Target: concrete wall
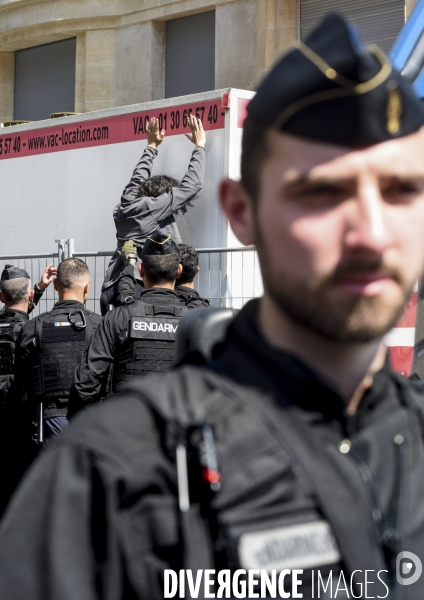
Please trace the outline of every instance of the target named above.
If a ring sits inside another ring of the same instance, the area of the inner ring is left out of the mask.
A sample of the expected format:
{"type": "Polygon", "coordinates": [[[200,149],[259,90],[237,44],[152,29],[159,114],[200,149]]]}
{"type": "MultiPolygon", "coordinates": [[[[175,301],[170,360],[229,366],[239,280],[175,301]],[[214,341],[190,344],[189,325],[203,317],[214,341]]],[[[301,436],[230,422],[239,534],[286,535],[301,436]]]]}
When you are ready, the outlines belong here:
{"type": "Polygon", "coordinates": [[[14,53],[10,52],[1,52],[0,55],[0,122],[12,119],[13,117],[14,82],[14,59],[15,61],[14,53]]]}
{"type": "Polygon", "coordinates": [[[257,60],[257,24],[258,4],[257,0],[240,0],[236,2],[223,4],[216,7],[216,37],[215,84],[216,88],[234,87],[240,89],[252,90],[257,82],[256,64],[257,60]]]}
{"type": "Polygon", "coordinates": [[[257,37],[257,76],[260,80],[264,77],[278,57],[292,44],[297,40],[298,30],[297,0],[258,0],[257,37]]]}
{"type": "Polygon", "coordinates": [[[409,16],[417,1],[418,0],[405,0],[405,18],[407,19],[409,16]]]}
{"type": "Polygon", "coordinates": [[[165,23],[161,21],[149,21],[141,24],[127,26],[117,30],[116,43],[116,61],[120,68],[116,70],[115,87],[115,98],[116,106],[128,105],[151,100],[162,99],[164,95],[164,57],[165,23]]]}

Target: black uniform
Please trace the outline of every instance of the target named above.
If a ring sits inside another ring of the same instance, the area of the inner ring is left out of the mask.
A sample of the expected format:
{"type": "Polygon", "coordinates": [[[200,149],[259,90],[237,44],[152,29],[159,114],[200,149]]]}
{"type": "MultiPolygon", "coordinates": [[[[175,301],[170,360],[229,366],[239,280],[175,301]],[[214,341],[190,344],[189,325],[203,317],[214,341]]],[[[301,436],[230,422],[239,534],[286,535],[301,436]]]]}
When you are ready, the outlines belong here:
{"type": "Polygon", "coordinates": [[[22,330],[16,343],[16,358],[14,370],[15,380],[10,392],[10,402],[18,402],[27,395],[26,407],[28,416],[31,420],[35,420],[37,406],[42,401],[44,418],[66,417],[70,390],[72,384],[75,368],[81,359],[95,329],[101,321],[102,317],[87,309],[77,300],[63,300],[57,302],[52,310],[29,321],[22,330]]]}
{"type": "Polygon", "coordinates": [[[186,303],[187,308],[191,309],[198,308],[210,308],[210,303],[209,299],[201,297],[197,291],[189,287],[183,285],[175,286],[175,290],[179,298],[186,303]]]}
{"type": "Polygon", "coordinates": [[[29,314],[19,310],[9,309],[4,308],[0,313],[0,406],[3,406],[5,399],[13,378],[13,372],[15,344],[19,334],[24,324],[28,322],[29,318],[29,314]]]}
{"type": "Polygon", "coordinates": [[[34,310],[43,294],[43,292],[35,288],[33,300],[30,304],[27,313],[20,310],[3,308],[0,312],[0,409],[4,407],[4,403],[12,381],[13,377],[15,346],[18,336],[24,324],[28,322],[30,313],[34,310]]]}
{"type": "Polygon", "coordinates": [[[101,399],[101,392],[109,380],[112,392],[119,391],[123,384],[138,376],[143,376],[155,372],[164,372],[172,366],[174,358],[174,344],[178,321],[187,309],[172,289],[150,288],[142,291],[138,299],[107,313],[92,339],[89,350],[84,356],[75,373],[75,378],[70,400],[69,415],[73,414],[83,407],[101,399]]]}
{"type": "MultiPolygon", "coordinates": [[[[273,349],[265,342],[256,326],[256,301],[244,308],[231,326],[223,355],[208,367],[185,367],[169,374],[134,383],[125,393],[79,417],[33,469],[3,524],[0,536],[0,597],[37,599],[68,600],[163,598],[163,569],[195,568],[303,568],[303,598],[307,598],[311,569],[320,570],[325,583],[331,569],[336,582],[342,567],[347,581],[356,568],[355,582],[363,581],[368,569],[368,597],[385,596],[386,586],[395,585],[393,560],[402,549],[424,557],[424,515],[420,508],[424,492],[424,452],[421,398],[410,383],[385,368],[377,374],[355,417],[347,416],[342,398],[328,383],[293,356],[273,349]],[[197,459],[191,458],[191,511],[179,514],[177,497],[176,448],[193,427],[207,424],[213,428],[223,487],[211,497],[196,468],[197,459]],[[25,565],[23,573],[13,567],[18,562],[25,565]]],[[[424,578],[408,587],[408,600],[421,600],[424,590],[424,578]]],[[[353,586],[354,593],[360,598],[359,587],[353,586]]]]}
{"type": "Polygon", "coordinates": [[[0,517],[12,493],[15,488],[19,479],[16,473],[21,473],[23,468],[19,461],[18,452],[22,451],[26,440],[21,429],[17,427],[18,416],[11,409],[7,410],[6,398],[13,379],[15,344],[23,325],[29,321],[28,313],[18,310],[5,308],[0,313],[0,484],[0,517]]]}

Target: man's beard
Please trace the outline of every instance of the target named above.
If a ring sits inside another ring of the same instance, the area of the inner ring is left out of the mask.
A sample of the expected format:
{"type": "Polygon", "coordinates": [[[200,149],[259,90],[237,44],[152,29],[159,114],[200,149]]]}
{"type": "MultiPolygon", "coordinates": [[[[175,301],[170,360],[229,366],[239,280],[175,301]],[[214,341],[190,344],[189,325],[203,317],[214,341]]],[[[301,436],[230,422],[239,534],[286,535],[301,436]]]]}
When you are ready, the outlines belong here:
{"type": "Polygon", "coordinates": [[[265,290],[281,311],[292,320],[305,328],[333,341],[348,343],[363,343],[380,338],[396,325],[400,318],[413,287],[406,289],[401,285],[399,274],[385,265],[378,258],[357,259],[346,262],[332,273],[314,285],[283,273],[274,271],[268,259],[268,252],[260,241],[258,248],[265,290]],[[398,283],[399,294],[385,298],[384,294],[370,297],[336,293],[337,283],[351,274],[372,274],[387,271],[398,283]]]}

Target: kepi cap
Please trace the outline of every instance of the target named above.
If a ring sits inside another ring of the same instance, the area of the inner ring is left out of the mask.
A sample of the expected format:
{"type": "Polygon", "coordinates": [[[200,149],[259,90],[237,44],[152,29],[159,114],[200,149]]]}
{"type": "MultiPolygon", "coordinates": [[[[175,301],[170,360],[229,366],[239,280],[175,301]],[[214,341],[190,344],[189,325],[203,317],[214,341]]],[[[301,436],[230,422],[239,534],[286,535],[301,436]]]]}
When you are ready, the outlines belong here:
{"type": "Polygon", "coordinates": [[[171,254],[175,254],[180,255],[180,251],[178,246],[172,238],[170,234],[163,234],[160,230],[146,240],[142,250],[141,257],[146,256],[161,256],[171,254]]]}
{"type": "Polygon", "coordinates": [[[424,105],[417,97],[408,81],[395,70],[386,56],[377,46],[365,46],[354,26],[337,14],[333,13],[328,15],[308,37],[280,59],[260,85],[255,96],[247,107],[247,114],[256,124],[309,139],[352,147],[363,147],[413,133],[424,125],[424,105]]]}
{"type": "Polygon", "coordinates": [[[4,269],[1,275],[1,281],[9,280],[14,279],[20,278],[24,278],[31,279],[27,271],[16,266],[10,265],[11,264],[6,264],[4,269]]]}

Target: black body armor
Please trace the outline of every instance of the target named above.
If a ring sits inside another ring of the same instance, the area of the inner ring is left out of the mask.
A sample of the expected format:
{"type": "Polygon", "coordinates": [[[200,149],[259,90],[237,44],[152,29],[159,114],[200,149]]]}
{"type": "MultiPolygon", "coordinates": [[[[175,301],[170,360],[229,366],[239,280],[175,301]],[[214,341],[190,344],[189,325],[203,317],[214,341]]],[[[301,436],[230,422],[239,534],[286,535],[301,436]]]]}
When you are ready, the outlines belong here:
{"type": "Polygon", "coordinates": [[[113,391],[115,392],[118,385],[131,380],[135,377],[148,375],[153,372],[164,372],[170,369],[174,363],[175,341],[179,320],[188,309],[182,305],[148,304],[140,301],[127,305],[129,326],[128,335],[130,342],[129,346],[119,354],[115,362],[113,378],[113,391]]]}
{"type": "Polygon", "coordinates": [[[91,320],[89,311],[81,310],[64,310],[55,314],[47,313],[38,318],[35,327],[35,344],[39,361],[32,366],[29,382],[29,393],[33,402],[44,402],[44,417],[53,416],[66,416],[68,399],[74,376],[74,371],[90,341],[94,328],[91,320]]]}
{"type": "Polygon", "coordinates": [[[10,311],[3,311],[0,314],[0,407],[4,402],[13,379],[13,371],[15,347],[16,341],[21,330],[26,321],[24,318],[20,318],[17,314],[10,311]]]}

